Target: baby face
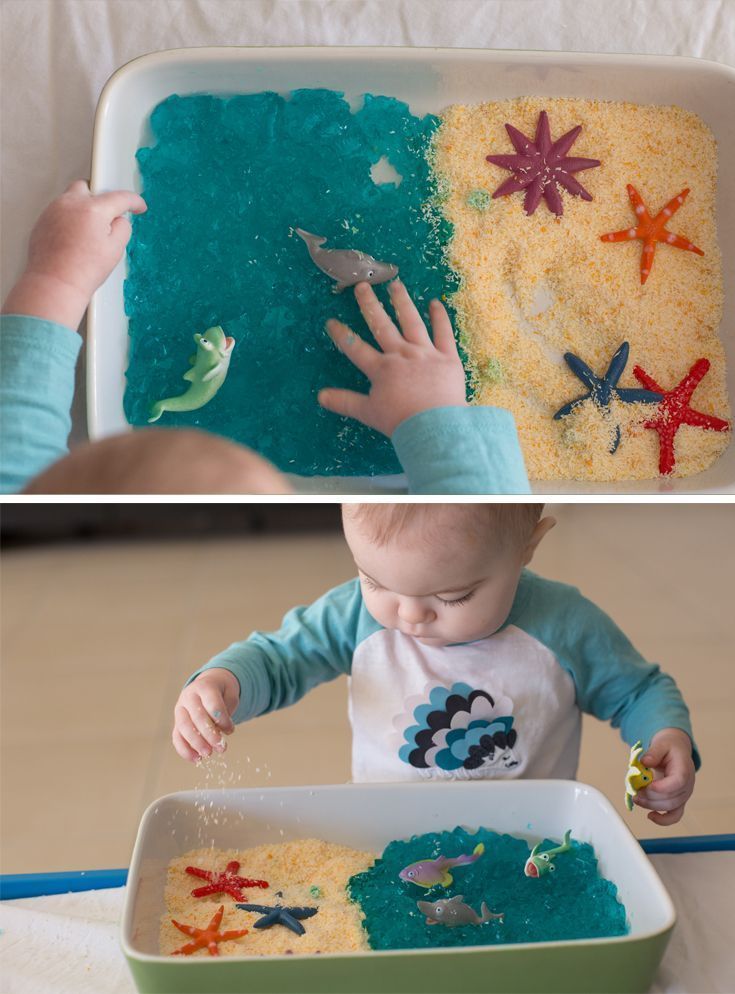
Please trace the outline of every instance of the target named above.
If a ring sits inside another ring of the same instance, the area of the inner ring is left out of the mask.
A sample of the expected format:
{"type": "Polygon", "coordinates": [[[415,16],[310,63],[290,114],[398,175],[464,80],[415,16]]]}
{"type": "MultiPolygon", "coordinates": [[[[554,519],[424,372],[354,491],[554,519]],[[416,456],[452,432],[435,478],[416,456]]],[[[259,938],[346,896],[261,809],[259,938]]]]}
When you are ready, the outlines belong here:
{"type": "Polygon", "coordinates": [[[448,529],[439,540],[431,540],[419,526],[409,528],[382,546],[376,545],[350,517],[344,520],[345,535],[357,565],[365,604],[371,615],[387,629],[396,629],[424,644],[440,646],[460,642],[470,642],[489,636],[501,627],[509,615],[524,562],[525,549],[480,543],[475,538],[448,529]]]}

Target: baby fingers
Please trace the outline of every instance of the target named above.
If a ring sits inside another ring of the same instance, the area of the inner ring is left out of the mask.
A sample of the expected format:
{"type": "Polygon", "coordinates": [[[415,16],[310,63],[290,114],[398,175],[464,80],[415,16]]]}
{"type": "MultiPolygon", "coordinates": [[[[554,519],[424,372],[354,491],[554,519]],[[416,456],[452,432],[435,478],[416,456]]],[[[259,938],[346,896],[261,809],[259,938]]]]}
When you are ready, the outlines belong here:
{"type": "Polygon", "coordinates": [[[346,417],[351,417],[365,424],[370,424],[369,415],[369,397],[350,390],[331,388],[326,388],[318,392],[318,403],[327,410],[346,417]]]}
{"type": "Polygon", "coordinates": [[[179,755],[186,760],[191,762],[195,762],[200,759],[200,755],[193,749],[183,737],[179,730],[175,727],[172,734],[172,740],[174,747],[179,755]]]}
{"type": "Polygon", "coordinates": [[[94,204],[102,210],[111,219],[130,211],[137,214],[145,212],[148,208],[145,200],[138,194],[132,191],[119,190],[92,196],[94,204]]]}
{"type": "Polygon", "coordinates": [[[355,286],[355,297],[362,314],[368,326],[376,341],[384,352],[399,348],[403,342],[403,338],[370,285],[362,281],[355,286]]]}
{"type": "Polygon", "coordinates": [[[690,791],[684,790],[673,793],[673,792],[652,794],[647,790],[643,790],[634,798],[634,803],[640,807],[657,811],[668,811],[686,803],[691,793],[690,791]]]}
{"type": "Polygon", "coordinates": [[[418,345],[430,345],[431,340],[423,320],[421,316],[402,282],[397,279],[388,284],[388,291],[401,329],[405,340],[418,345]]]}
{"type": "Polygon", "coordinates": [[[197,752],[199,756],[209,756],[215,747],[223,745],[221,731],[214,726],[206,710],[200,705],[192,705],[190,710],[182,705],[177,706],[175,710],[175,727],[189,746],[197,752]]]}
{"type": "Polygon", "coordinates": [[[443,304],[439,300],[433,299],[430,305],[430,318],[432,326],[434,345],[441,352],[451,355],[458,355],[456,343],[450,318],[443,304]]]}
{"type": "Polygon", "coordinates": [[[355,366],[369,378],[373,377],[382,354],[366,342],[346,325],[336,320],[332,319],[326,323],[326,329],[329,336],[335,344],[355,366]]]}
{"type": "Polygon", "coordinates": [[[648,819],[661,826],[666,826],[674,824],[680,820],[684,812],[684,804],[674,809],[664,812],[659,812],[653,811],[648,814],[648,819]]]}

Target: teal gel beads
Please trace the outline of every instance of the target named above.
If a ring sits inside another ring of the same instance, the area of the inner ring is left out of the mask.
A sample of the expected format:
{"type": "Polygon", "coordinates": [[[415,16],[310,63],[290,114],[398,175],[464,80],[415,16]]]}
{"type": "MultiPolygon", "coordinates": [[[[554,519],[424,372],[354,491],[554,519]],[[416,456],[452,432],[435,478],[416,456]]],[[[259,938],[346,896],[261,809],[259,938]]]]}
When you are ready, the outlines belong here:
{"type": "MultiPolygon", "coordinates": [[[[286,99],[271,91],[225,98],[209,95],[171,96],[156,107],[150,120],[155,143],[137,152],[147,213],[132,218],[133,234],[128,249],[129,275],[124,286],[130,341],[124,408],[131,425],[146,425],[152,401],[183,392],[194,333],[219,324],[236,340],[227,379],[213,400],[198,411],[163,415],[160,426],[200,427],[248,445],[286,471],[304,475],[370,475],[401,472],[389,440],[364,426],[319,408],[317,390],[330,385],[367,392],[368,382],[334,346],[323,327],[330,316],[339,319],[373,342],[350,289],[333,295],[333,281],[315,267],[294,226],[328,237],[327,248],[356,248],[399,266],[400,276],[425,317],[430,299],[452,293],[456,280],[442,257],[452,227],[430,206],[435,190],[425,153],[439,119],[413,116],[406,104],[389,97],[365,95],[363,106],[353,114],[340,93],[328,90],[296,90],[286,99]],[[374,183],[370,170],[384,155],[402,178],[400,182],[374,183]]],[[[389,299],[384,285],[375,289],[384,304],[389,299]]]]}
{"type": "MultiPolygon", "coordinates": [[[[481,828],[473,834],[456,827],[452,832],[430,833],[391,843],[368,871],[352,876],[347,887],[351,898],[361,906],[371,948],[378,949],[419,948],[565,940],[627,934],[626,911],[618,899],[616,886],[599,875],[593,847],[572,841],[572,849],[554,859],[555,871],[540,878],[525,877],[523,868],[531,850],[525,840],[481,828]],[[411,863],[444,855],[450,857],[471,853],[480,841],[486,850],[474,864],[450,869],[454,882],[447,888],[438,886],[427,889],[399,880],[399,872],[411,863]],[[504,920],[450,928],[442,925],[427,925],[425,917],[417,908],[417,900],[432,902],[458,895],[479,914],[483,900],[492,913],[504,912],[504,920]]],[[[546,840],[543,850],[559,843],[546,840]]]]}

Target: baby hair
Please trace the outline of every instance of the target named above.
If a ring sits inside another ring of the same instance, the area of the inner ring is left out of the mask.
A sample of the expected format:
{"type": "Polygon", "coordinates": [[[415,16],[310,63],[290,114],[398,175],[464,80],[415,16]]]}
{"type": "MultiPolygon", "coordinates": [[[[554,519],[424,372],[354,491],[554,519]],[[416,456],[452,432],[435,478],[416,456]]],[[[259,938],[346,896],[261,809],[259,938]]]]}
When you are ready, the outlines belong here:
{"type": "Polygon", "coordinates": [[[433,503],[355,503],[342,505],[343,518],[351,520],[378,546],[384,546],[411,529],[419,527],[423,535],[434,541],[448,530],[464,532],[481,541],[492,538],[506,545],[524,545],[531,537],[544,509],[544,503],[455,503],[451,504],[433,503]]]}

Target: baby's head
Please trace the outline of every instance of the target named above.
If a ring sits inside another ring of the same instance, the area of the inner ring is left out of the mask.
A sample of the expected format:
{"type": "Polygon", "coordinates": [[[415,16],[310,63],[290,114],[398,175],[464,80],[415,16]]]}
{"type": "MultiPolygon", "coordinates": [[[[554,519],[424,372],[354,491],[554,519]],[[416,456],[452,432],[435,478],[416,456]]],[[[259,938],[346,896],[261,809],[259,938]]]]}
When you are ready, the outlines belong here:
{"type": "Polygon", "coordinates": [[[397,629],[431,646],[473,641],[489,636],[501,627],[509,615],[523,567],[530,562],[539,542],[555,522],[553,518],[542,519],[543,504],[347,504],[343,505],[343,525],[347,541],[358,568],[364,601],[369,612],[384,628],[397,629]]]}
{"type": "Polygon", "coordinates": [[[198,430],[170,428],[149,428],[77,446],[71,453],[50,466],[27,486],[24,493],[33,494],[269,494],[292,492],[288,480],[273,466],[253,451],[219,436],[198,430]]]}

